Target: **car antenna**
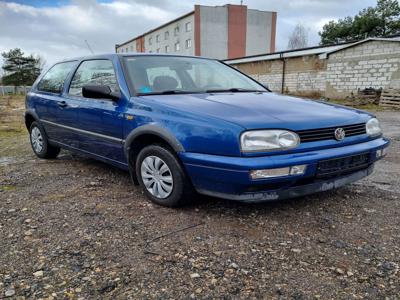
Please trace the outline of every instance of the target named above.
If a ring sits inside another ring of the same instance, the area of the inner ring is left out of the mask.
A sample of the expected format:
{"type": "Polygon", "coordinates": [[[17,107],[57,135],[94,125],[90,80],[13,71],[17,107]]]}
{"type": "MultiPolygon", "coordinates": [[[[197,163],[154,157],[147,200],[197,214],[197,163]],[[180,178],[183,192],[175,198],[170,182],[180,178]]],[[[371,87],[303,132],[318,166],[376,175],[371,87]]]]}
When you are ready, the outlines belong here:
{"type": "Polygon", "coordinates": [[[92,54],[94,55],[94,52],[90,46],[87,40],[85,39],[84,41],[87,46],[87,47],[92,54]]]}

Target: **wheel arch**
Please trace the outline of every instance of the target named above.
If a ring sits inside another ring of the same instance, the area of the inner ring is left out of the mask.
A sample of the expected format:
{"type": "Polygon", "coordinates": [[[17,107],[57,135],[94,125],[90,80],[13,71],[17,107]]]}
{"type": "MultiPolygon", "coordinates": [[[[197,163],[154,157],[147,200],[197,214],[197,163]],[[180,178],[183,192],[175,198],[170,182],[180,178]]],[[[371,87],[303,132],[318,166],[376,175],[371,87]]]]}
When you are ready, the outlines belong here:
{"type": "Polygon", "coordinates": [[[175,153],[184,152],[185,150],[180,142],[176,138],[175,136],[166,129],[154,124],[150,124],[141,126],[135,129],[129,134],[125,140],[124,145],[124,152],[128,162],[129,170],[131,174],[132,179],[135,184],[139,184],[136,175],[135,168],[136,158],[140,151],[145,147],[152,144],[161,144],[165,146],[171,150],[175,153]]]}
{"type": "Polygon", "coordinates": [[[34,111],[30,110],[27,110],[25,113],[24,117],[25,121],[25,125],[28,131],[29,131],[31,124],[35,121],[39,122],[39,119],[37,115],[34,111]]]}

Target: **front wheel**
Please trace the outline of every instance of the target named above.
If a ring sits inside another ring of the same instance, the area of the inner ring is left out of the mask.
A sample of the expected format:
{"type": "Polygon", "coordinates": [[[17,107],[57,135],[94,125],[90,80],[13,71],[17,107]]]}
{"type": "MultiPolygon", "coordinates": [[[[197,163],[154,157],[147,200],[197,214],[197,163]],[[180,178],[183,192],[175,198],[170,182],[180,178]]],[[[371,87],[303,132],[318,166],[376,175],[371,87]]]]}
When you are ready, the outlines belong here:
{"type": "Polygon", "coordinates": [[[193,188],[175,155],[165,148],[158,145],[150,145],[141,150],[137,158],[136,165],[136,172],[139,182],[148,198],[155,203],[165,206],[172,207],[181,206],[191,201],[194,196],[193,188]]]}
{"type": "Polygon", "coordinates": [[[30,132],[30,138],[31,146],[35,154],[40,158],[48,159],[55,158],[57,157],[60,151],[60,149],[61,148],[50,145],[48,141],[47,136],[43,128],[39,123],[35,121],[31,124],[29,132],[30,132]]]}

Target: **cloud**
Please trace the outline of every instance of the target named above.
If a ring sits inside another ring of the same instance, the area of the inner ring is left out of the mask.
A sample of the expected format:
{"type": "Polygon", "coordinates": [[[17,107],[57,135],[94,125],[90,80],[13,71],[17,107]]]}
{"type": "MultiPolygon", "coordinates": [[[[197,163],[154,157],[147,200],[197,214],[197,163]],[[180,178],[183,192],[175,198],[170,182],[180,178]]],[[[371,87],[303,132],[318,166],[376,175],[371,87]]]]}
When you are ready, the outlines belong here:
{"type": "MultiPolygon", "coordinates": [[[[192,10],[196,1],[162,0],[102,0],[44,1],[37,5],[38,1],[16,0],[17,2],[9,1],[0,3],[0,53],[19,46],[24,52],[42,55],[50,63],[65,58],[87,55],[90,53],[85,43],[86,39],[96,53],[114,52],[114,45],[132,38],[146,31],[192,10]]],[[[288,0],[284,1],[268,0],[248,0],[243,3],[251,8],[278,12],[277,36],[277,49],[281,50],[286,48],[289,35],[297,23],[302,23],[309,31],[309,40],[311,46],[319,43],[318,32],[328,20],[341,18],[349,15],[353,15],[366,6],[375,5],[375,0],[288,0]]],[[[225,0],[205,0],[198,3],[204,5],[223,5],[229,2],[225,0]]]]}

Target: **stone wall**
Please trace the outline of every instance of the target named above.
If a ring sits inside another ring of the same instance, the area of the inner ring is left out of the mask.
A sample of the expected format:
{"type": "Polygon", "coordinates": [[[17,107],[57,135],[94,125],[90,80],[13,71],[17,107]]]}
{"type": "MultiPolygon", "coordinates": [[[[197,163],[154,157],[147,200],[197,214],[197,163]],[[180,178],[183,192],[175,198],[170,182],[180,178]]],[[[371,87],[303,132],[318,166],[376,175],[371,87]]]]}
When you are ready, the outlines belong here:
{"type": "MultiPolygon", "coordinates": [[[[316,54],[285,58],[286,64],[284,86],[284,92],[286,93],[304,96],[323,96],[335,99],[345,98],[360,89],[371,87],[379,89],[389,87],[400,88],[400,41],[369,40],[334,52],[325,56],[316,54]]],[[[234,66],[269,87],[272,91],[281,92],[282,88],[283,68],[283,59],[272,59],[259,61],[235,64],[234,66]]]]}
{"type": "MultiPolygon", "coordinates": [[[[326,63],[324,60],[320,60],[317,55],[311,55],[285,59],[285,68],[284,89],[285,93],[304,95],[313,94],[323,94],[325,89],[326,63]]],[[[281,92],[282,84],[283,61],[279,59],[274,60],[270,60],[239,64],[236,65],[237,68],[269,87],[272,91],[281,92]]]]}
{"type": "Polygon", "coordinates": [[[356,93],[358,89],[363,89],[368,87],[377,88],[398,87],[400,80],[399,64],[400,62],[400,42],[380,41],[370,41],[330,54],[327,59],[326,86],[326,97],[333,98],[342,98],[348,96],[351,92],[356,93]]]}

